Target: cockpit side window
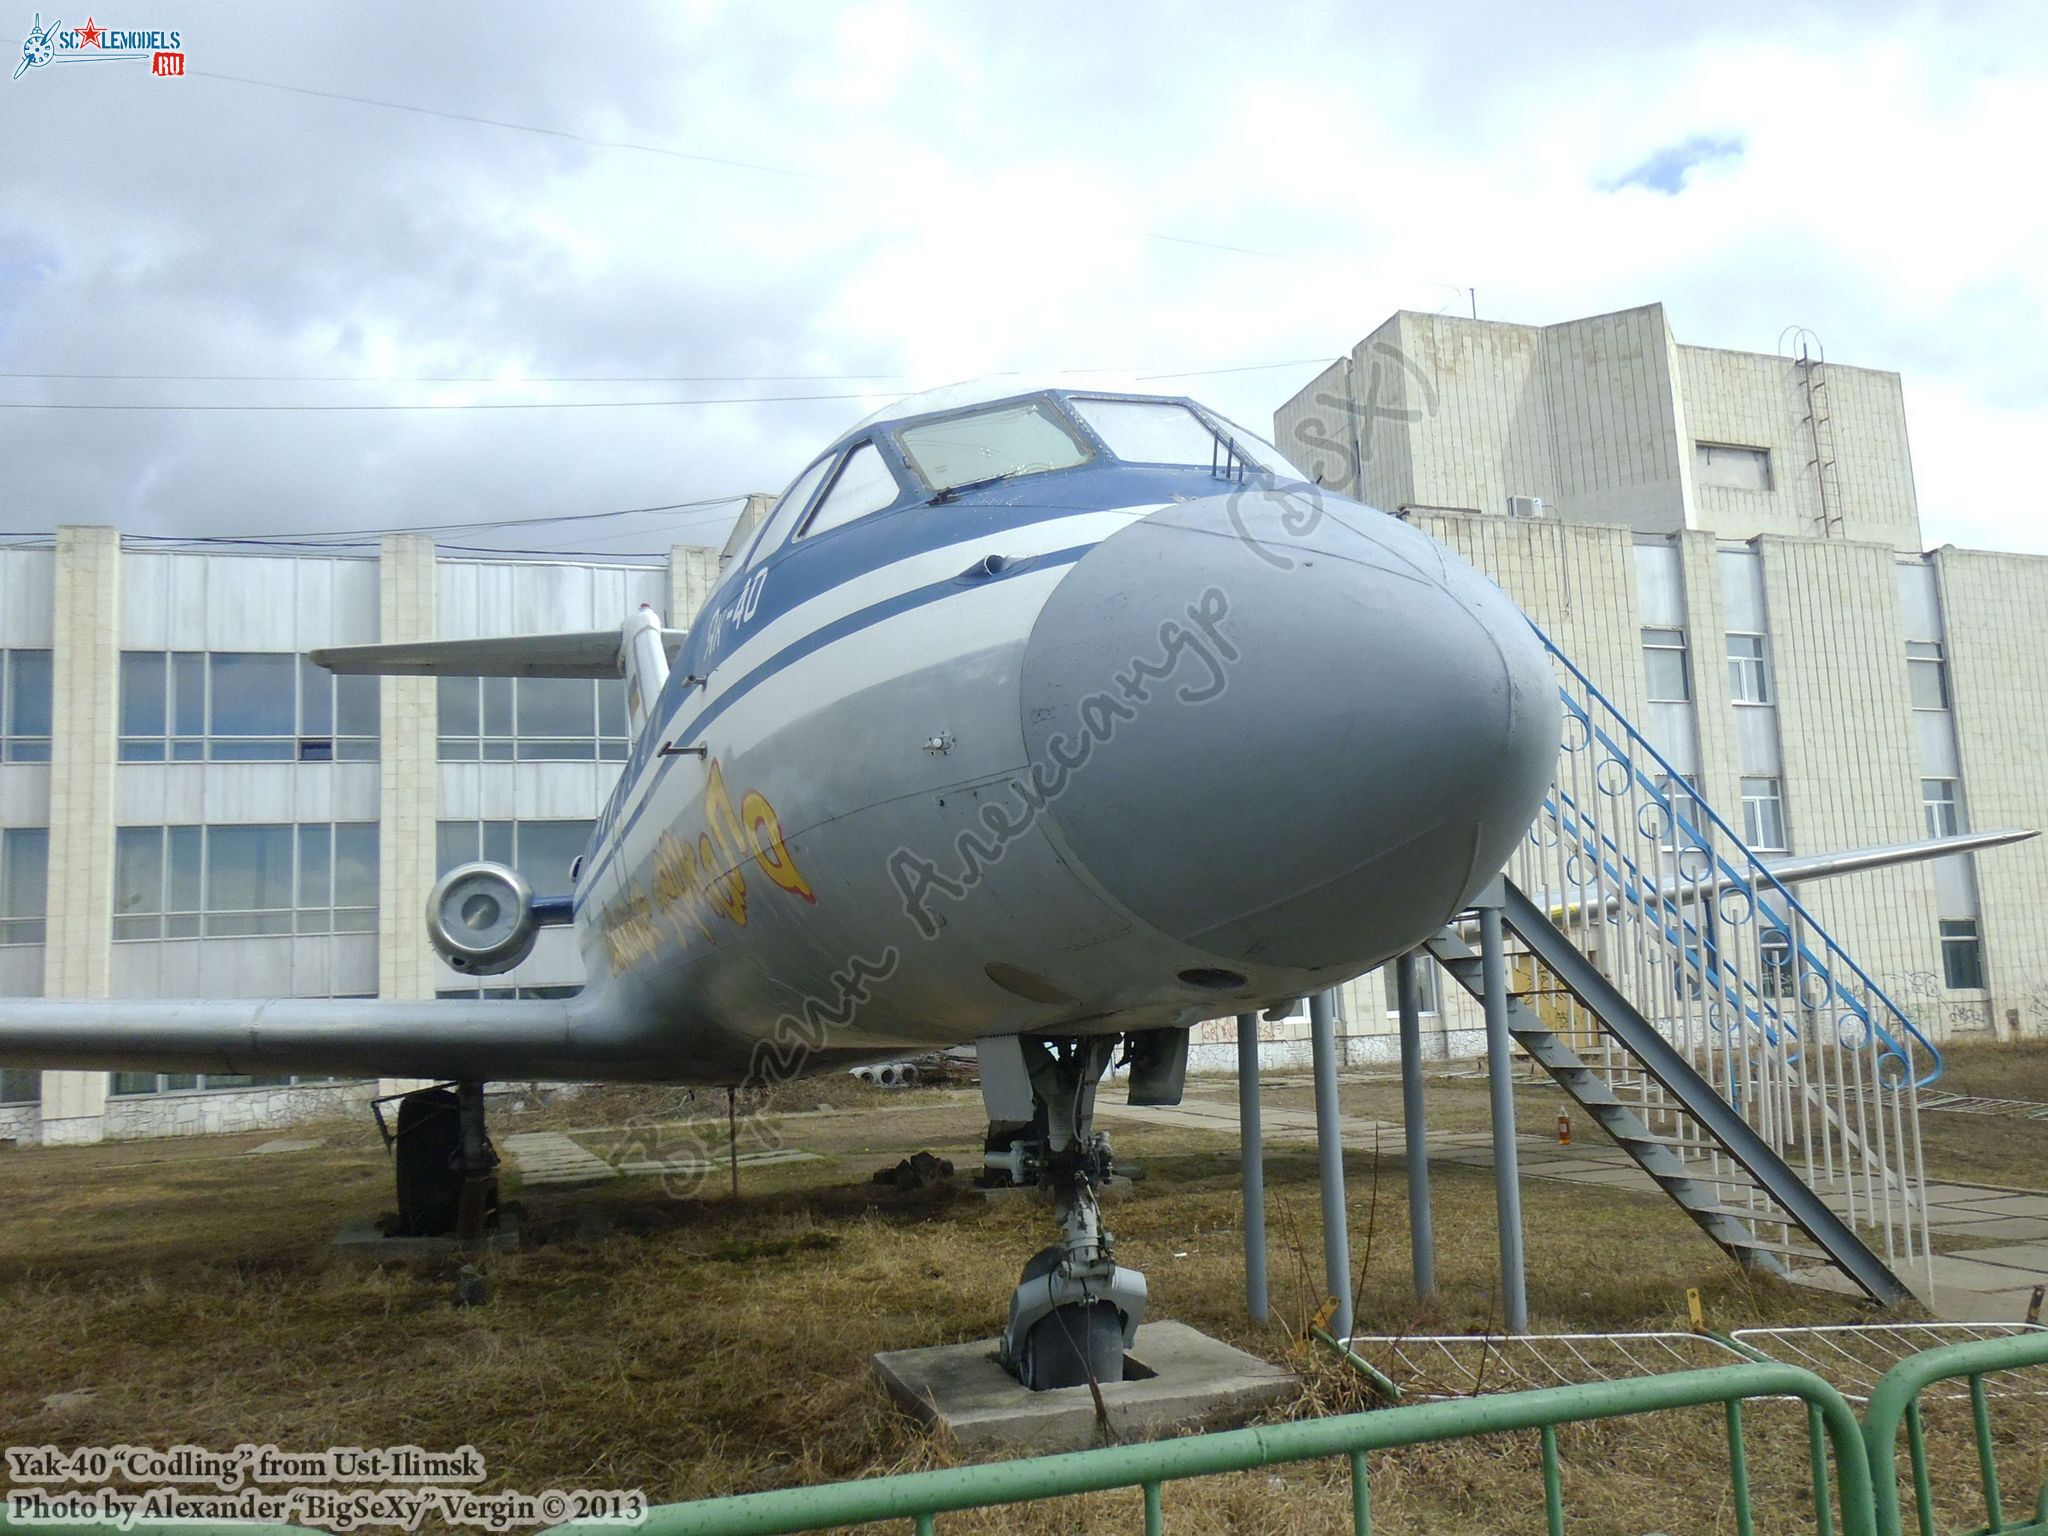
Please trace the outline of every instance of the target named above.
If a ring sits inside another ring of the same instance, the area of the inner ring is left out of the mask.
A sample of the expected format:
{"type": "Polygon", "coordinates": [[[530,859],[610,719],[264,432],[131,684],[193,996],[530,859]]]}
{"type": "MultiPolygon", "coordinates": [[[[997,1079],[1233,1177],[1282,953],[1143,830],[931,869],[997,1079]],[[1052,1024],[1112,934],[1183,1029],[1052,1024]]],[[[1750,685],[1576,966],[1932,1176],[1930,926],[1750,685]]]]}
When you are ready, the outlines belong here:
{"type": "Polygon", "coordinates": [[[787,489],[764,520],[761,532],[749,550],[745,565],[752,566],[766,553],[778,547],[794,522],[809,504],[819,485],[836,461],[836,456],[828,455],[804,471],[787,489]]]}
{"type": "Polygon", "coordinates": [[[940,493],[1013,477],[1073,467],[1089,460],[1091,451],[1045,401],[1033,400],[1002,405],[974,413],[905,426],[897,435],[905,456],[933,491],[940,493]]]}
{"type": "Polygon", "coordinates": [[[894,475],[872,442],[862,442],[849,453],[830,487],[798,534],[799,539],[832,530],[893,504],[901,493],[894,475]]]}
{"type": "Polygon", "coordinates": [[[1227,450],[1211,427],[1185,405],[1171,401],[1071,397],[1068,404],[1119,459],[1127,462],[1208,467],[1222,463],[1227,450]]]}

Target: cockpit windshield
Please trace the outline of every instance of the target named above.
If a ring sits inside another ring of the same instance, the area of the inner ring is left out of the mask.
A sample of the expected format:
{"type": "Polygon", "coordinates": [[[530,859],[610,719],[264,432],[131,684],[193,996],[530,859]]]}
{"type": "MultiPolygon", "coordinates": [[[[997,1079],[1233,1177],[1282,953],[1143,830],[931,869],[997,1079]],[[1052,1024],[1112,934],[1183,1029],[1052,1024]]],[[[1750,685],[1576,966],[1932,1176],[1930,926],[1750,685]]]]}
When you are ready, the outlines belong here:
{"type": "Polygon", "coordinates": [[[1216,434],[1192,409],[1173,401],[1073,397],[1069,405],[1121,460],[1128,462],[1209,467],[1222,459],[1222,449],[1216,434]]]}
{"type": "Polygon", "coordinates": [[[1034,400],[1007,404],[979,412],[911,425],[900,430],[897,438],[906,457],[934,492],[943,492],[975,483],[1072,467],[1087,461],[1091,452],[1046,402],[1034,400]]]}
{"type": "Polygon", "coordinates": [[[1121,460],[1128,462],[1222,468],[1239,461],[1249,461],[1254,468],[1299,478],[1299,472],[1267,440],[1219,417],[1223,436],[1204,417],[1186,405],[1175,401],[1075,396],[1069,405],[1121,460]]]}

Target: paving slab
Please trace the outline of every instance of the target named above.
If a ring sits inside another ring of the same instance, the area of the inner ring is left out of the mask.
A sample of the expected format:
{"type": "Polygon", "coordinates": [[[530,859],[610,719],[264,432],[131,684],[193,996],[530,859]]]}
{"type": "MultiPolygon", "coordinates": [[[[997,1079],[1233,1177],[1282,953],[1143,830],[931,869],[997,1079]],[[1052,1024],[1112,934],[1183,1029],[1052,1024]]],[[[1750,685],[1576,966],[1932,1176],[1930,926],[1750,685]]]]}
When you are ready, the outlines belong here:
{"type": "MultiPolygon", "coordinates": [[[[668,1175],[682,1177],[701,1177],[729,1170],[733,1160],[727,1157],[701,1161],[688,1159],[656,1160],[631,1160],[605,1166],[622,1175],[668,1175]]],[[[798,1149],[777,1149],[740,1154],[736,1162],[743,1169],[755,1167],[824,1160],[822,1154],[798,1149]]]]}
{"type": "Polygon", "coordinates": [[[524,1185],[560,1185],[596,1182],[618,1177],[618,1169],[565,1134],[558,1132],[528,1132],[504,1136],[496,1143],[519,1173],[524,1185]]]}
{"type": "Polygon", "coordinates": [[[1957,1291],[1993,1292],[2011,1289],[2024,1272],[2009,1266],[1990,1261],[1991,1255],[1999,1250],[1972,1250],[1970,1255],[1937,1255],[1930,1261],[1937,1301],[1946,1304],[1957,1291]]]}
{"type": "Polygon", "coordinates": [[[1956,1256],[1976,1261],[2024,1271],[2040,1279],[2048,1279],[2048,1243],[2036,1242],[2021,1244],[2004,1244],[1967,1250],[1956,1256]]]}
{"type": "Polygon", "coordinates": [[[266,1141],[249,1150],[248,1155],[269,1155],[317,1149],[324,1144],[320,1139],[281,1137],[266,1141]]]}
{"type": "Polygon", "coordinates": [[[1951,1288],[1938,1294],[1936,1313],[1943,1321],[1964,1322],[2024,1322],[2031,1307],[2033,1292],[2031,1288],[1990,1292],[1968,1291],[1951,1288]]]}
{"type": "Polygon", "coordinates": [[[1930,1205],[1928,1212],[1928,1224],[1936,1231],[1945,1233],[1999,1219],[2020,1219],[2012,1217],[2002,1217],[2001,1213],[1966,1207],[1942,1205],[1930,1205]]]}
{"type": "Polygon", "coordinates": [[[1541,1172],[1534,1176],[1577,1184],[1593,1184],[1615,1187],[1649,1187],[1652,1182],[1645,1173],[1633,1167],[1612,1168],[1597,1166],[1591,1166],[1584,1168],[1541,1172]]]}
{"type": "Polygon", "coordinates": [[[2007,1194],[1972,1202],[1966,1208],[1983,1216],[2018,1216],[2048,1218],[2048,1195],[2007,1194]]]}
{"type": "MultiPolygon", "coordinates": [[[[972,1453],[1069,1451],[1106,1443],[1092,1391],[1088,1386],[1029,1392],[997,1363],[997,1339],[882,1353],[873,1357],[873,1367],[892,1397],[910,1414],[929,1427],[944,1429],[961,1449],[972,1453]]],[[[1269,1404],[1290,1398],[1299,1390],[1296,1377],[1285,1368],[1219,1342],[1182,1323],[1166,1320],[1142,1324],[1128,1360],[1147,1375],[1100,1387],[1104,1412],[1119,1442],[1244,1423],[1269,1404]]]]}
{"type": "Polygon", "coordinates": [[[1995,1186],[1944,1182],[1932,1182],[1923,1186],[1923,1193],[1930,1205],[1945,1205],[1978,1201],[2025,1192],[1995,1186]]]}
{"type": "Polygon", "coordinates": [[[1966,1223],[1945,1224],[1940,1227],[1945,1236],[1952,1238],[1972,1238],[1998,1242],[2027,1243],[2048,1239],[2048,1219],[2022,1216],[2000,1216],[1966,1223]]]}

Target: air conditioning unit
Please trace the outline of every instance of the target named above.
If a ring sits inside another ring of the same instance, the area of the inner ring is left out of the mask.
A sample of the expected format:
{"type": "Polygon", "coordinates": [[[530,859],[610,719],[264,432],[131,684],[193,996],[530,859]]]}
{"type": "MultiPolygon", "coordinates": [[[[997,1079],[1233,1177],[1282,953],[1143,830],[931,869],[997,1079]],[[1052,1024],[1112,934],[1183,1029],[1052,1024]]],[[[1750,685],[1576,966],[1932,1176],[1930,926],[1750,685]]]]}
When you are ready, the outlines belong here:
{"type": "Polygon", "coordinates": [[[1509,517],[1524,518],[1541,518],[1547,515],[1546,505],[1542,498],[1530,496],[1509,496],[1507,500],[1507,509],[1509,517]]]}

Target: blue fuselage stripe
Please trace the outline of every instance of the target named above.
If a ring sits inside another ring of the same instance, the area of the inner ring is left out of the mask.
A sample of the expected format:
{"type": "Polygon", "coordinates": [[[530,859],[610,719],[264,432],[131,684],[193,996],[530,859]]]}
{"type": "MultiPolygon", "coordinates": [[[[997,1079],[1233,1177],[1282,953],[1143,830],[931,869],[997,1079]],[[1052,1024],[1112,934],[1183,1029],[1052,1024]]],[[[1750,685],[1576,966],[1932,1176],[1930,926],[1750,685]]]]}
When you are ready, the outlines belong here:
{"type": "MultiPolygon", "coordinates": [[[[832,644],[900,615],[954,596],[963,596],[1035,571],[1072,565],[1095,546],[1089,543],[1021,559],[988,576],[979,578],[953,577],[900,593],[816,628],[769,656],[669,737],[667,725],[660,728],[671,747],[698,745],[705,730],[729,707],[789,667],[832,644]]],[[[672,755],[660,757],[651,765],[639,803],[618,827],[605,831],[600,852],[592,867],[576,885],[577,912],[581,912],[583,900],[655,798],[655,792],[676,758],[672,755]]]]}

